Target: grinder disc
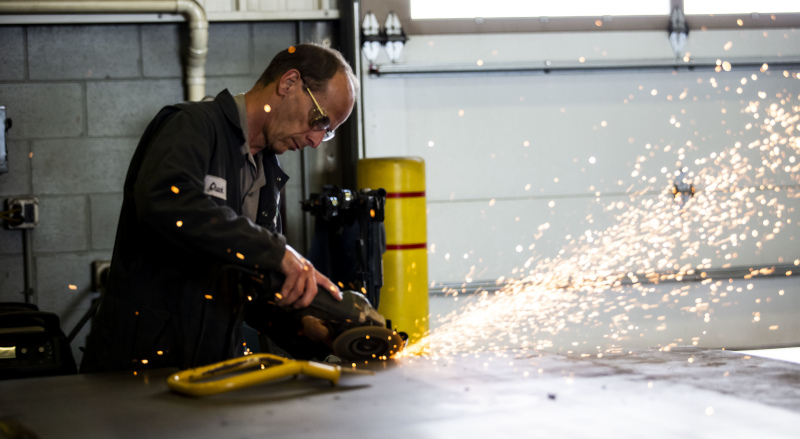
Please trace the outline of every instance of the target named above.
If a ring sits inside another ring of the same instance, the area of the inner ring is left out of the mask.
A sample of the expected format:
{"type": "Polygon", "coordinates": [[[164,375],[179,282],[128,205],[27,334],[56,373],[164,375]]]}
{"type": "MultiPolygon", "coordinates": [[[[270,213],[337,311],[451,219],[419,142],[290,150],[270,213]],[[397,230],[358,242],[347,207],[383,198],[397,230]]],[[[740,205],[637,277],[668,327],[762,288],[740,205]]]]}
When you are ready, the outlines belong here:
{"type": "Polygon", "coordinates": [[[403,349],[405,343],[401,336],[396,332],[386,328],[377,326],[363,326],[350,329],[344,332],[335,339],[333,343],[333,349],[336,355],[343,359],[350,361],[364,361],[389,358],[398,352],[403,349]]]}

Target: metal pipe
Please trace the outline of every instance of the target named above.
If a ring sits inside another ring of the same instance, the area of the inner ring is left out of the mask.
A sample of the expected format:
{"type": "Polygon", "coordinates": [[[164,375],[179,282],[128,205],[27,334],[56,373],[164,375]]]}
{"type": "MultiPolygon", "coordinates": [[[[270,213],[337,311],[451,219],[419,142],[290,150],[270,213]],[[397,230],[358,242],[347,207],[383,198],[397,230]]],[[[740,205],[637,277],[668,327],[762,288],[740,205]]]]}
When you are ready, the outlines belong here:
{"type": "Polygon", "coordinates": [[[57,0],[45,1],[23,0],[2,0],[0,4],[0,14],[78,14],[85,13],[89,14],[104,13],[177,13],[185,16],[190,28],[190,43],[188,59],[185,75],[185,82],[187,89],[187,96],[189,101],[200,101],[205,95],[205,64],[207,55],[208,35],[208,22],[204,9],[194,0],[151,0],[147,1],[83,0],[57,0]]]}
{"type": "Polygon", "coordinates": [[[201,101],[205,96],[205,65],[208,49],[208,21],[202,7],[193,0],[177,0],[177,10],[186,17],[190,28],[190,43],[188,59],[185,75],[185,79],[188,96],[189,101],[201,101]]]}
{"type": "Polygon", "coordinates": [[[36,278],[34,270],[34,263],[32,237],[31,233],[32,229],[26,228],[22,229],[23,239],[23,250],[24,272],[24,300],[26,304],[36,303],[36,278]]]}
{"type": "Polygon", "coordinates": [[[361,16],[360,7],[360,1],[354,1],[352,18],[354,24],[352,32],[355,56],[353,57],[354,67],[354,71],[359,80],[361,89],[360,100],[354,109],[355,113],[356,129],[356,144],[357,156],[354,161],[367,157],[364,139],[364,115],[363,110],[365,101],[364,96],[365,85],[362,72],[361,59],[361,29],[360,20],[361,16]]]}
{"type": "MultiPolygon", "coordinates": [[[[620,62],[616,63],[585,65],[551,65],[546,62],[514,63],[509,63],[478,67],[472,64],[391,64],[377,65],[370,69],[369,73],[371,77],[397,76],[446,75],[484,75],[493,74],[497,75],[527,73],[545,74],[568,73],[573,74],[623,71],[630,72],[661,71],[713,71],[719,67],[713,62],[676,64],[670,61],[662,63],[655,61],[649,64],[629,63],[620,62]]],[[[776,68],[785,68],[792,69],[800,67],[800,59],[796,57],[775,61],[753,60],[744,60],[733,64],[733,70],[744,69],[761,68],[766,62],[771,69],[776,68]]]]}
{"type": "MultiPolygon", "coordinates": [[[[800,268],[796,264],[776,264],[762,265],[751,267],[740,267],[695,269],[687,273],[668,271],[637,275],[638,280],[635,282],[627,277],[621,277],[618,287],[628,287],[634,285],[644,285],[670,283],[702,282],[711,279],[717,280],[732,279],[751,279],[781,277],[793,277],[800,276],[800,268]]],[[[507,285],[503,283],[499,284],[495,281],[487,280],[482,281],[455,283],[439,283],[432,287],[429,293],[432,296],[447,296],[451,290],[459,291],[466,295],[473,294],[480,291],[487,291],[491,292],[499,290],[507,285]]],[[[567,284],[564,288],[569,289],[571,285],[567,284]]]]}

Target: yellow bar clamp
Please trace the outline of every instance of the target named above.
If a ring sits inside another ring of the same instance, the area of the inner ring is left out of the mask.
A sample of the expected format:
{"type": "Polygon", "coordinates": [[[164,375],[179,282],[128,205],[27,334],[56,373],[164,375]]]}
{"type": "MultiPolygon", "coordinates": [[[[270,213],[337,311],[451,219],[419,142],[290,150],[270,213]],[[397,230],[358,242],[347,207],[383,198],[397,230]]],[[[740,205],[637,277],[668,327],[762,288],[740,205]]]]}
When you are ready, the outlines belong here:
{"type": "Polygon", "coordinates": [[[304,361],[292,360],[269,354],[254,354],[200,367],[181,371],[170,376],[167,381],[168,387],[176,392],[192,396],[207,396],[235,390],[290,376],[303,374],[328,380],[335,386],[342,372],[348,373],[375,374],[369,371],[343,369],[339,366],[310,361],[304,361]],[[249,369],[256,369],[248,372],[243,372],[249,369]],[[226,375],[231,376],[219,378],[226,375]]]}

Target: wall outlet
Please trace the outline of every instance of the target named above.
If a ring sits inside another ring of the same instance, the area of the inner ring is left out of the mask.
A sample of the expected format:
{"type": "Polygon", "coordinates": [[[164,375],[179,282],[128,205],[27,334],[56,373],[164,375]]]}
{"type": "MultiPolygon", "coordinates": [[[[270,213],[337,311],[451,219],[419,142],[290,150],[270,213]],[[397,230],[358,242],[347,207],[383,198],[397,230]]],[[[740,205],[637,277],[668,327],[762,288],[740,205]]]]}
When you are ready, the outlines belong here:
{"type": "Polygon", "coordinates": [[[96,260],[92,262],[92,291],[101,292],[105,290],[108,276],[110,268],[111,262],[107,260],[96,260]]]}
{"type": "Polygon", "coordinates": [[[37,226],[39,217],[38,212],[38,200],[35,198],[15,198],[6,200],[5,212],[4,216],[6,227],[10,229],[14,229],[33,228],[37,226]]]}

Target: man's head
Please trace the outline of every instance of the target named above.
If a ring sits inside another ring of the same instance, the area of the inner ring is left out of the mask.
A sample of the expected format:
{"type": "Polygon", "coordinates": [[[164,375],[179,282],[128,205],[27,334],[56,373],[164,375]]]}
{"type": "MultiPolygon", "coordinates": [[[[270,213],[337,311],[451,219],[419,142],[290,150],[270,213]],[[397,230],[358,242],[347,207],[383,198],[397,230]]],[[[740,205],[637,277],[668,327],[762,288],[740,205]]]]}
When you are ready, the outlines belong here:
{"type": "Polygon", "coordinates": [[[277,154],[290,150],[299,150],[306,146],[316,147],[350,116],[358,91],[358,81],[349,65],[339,52],[318,45],[302,44],[289,48],[277,54],[248,95],[248,124],[254,124],[250,128],[251,145],[259,149],[264,147],[277,154]],[[249,114],[253,103],[253,114],[249,114]]]}

